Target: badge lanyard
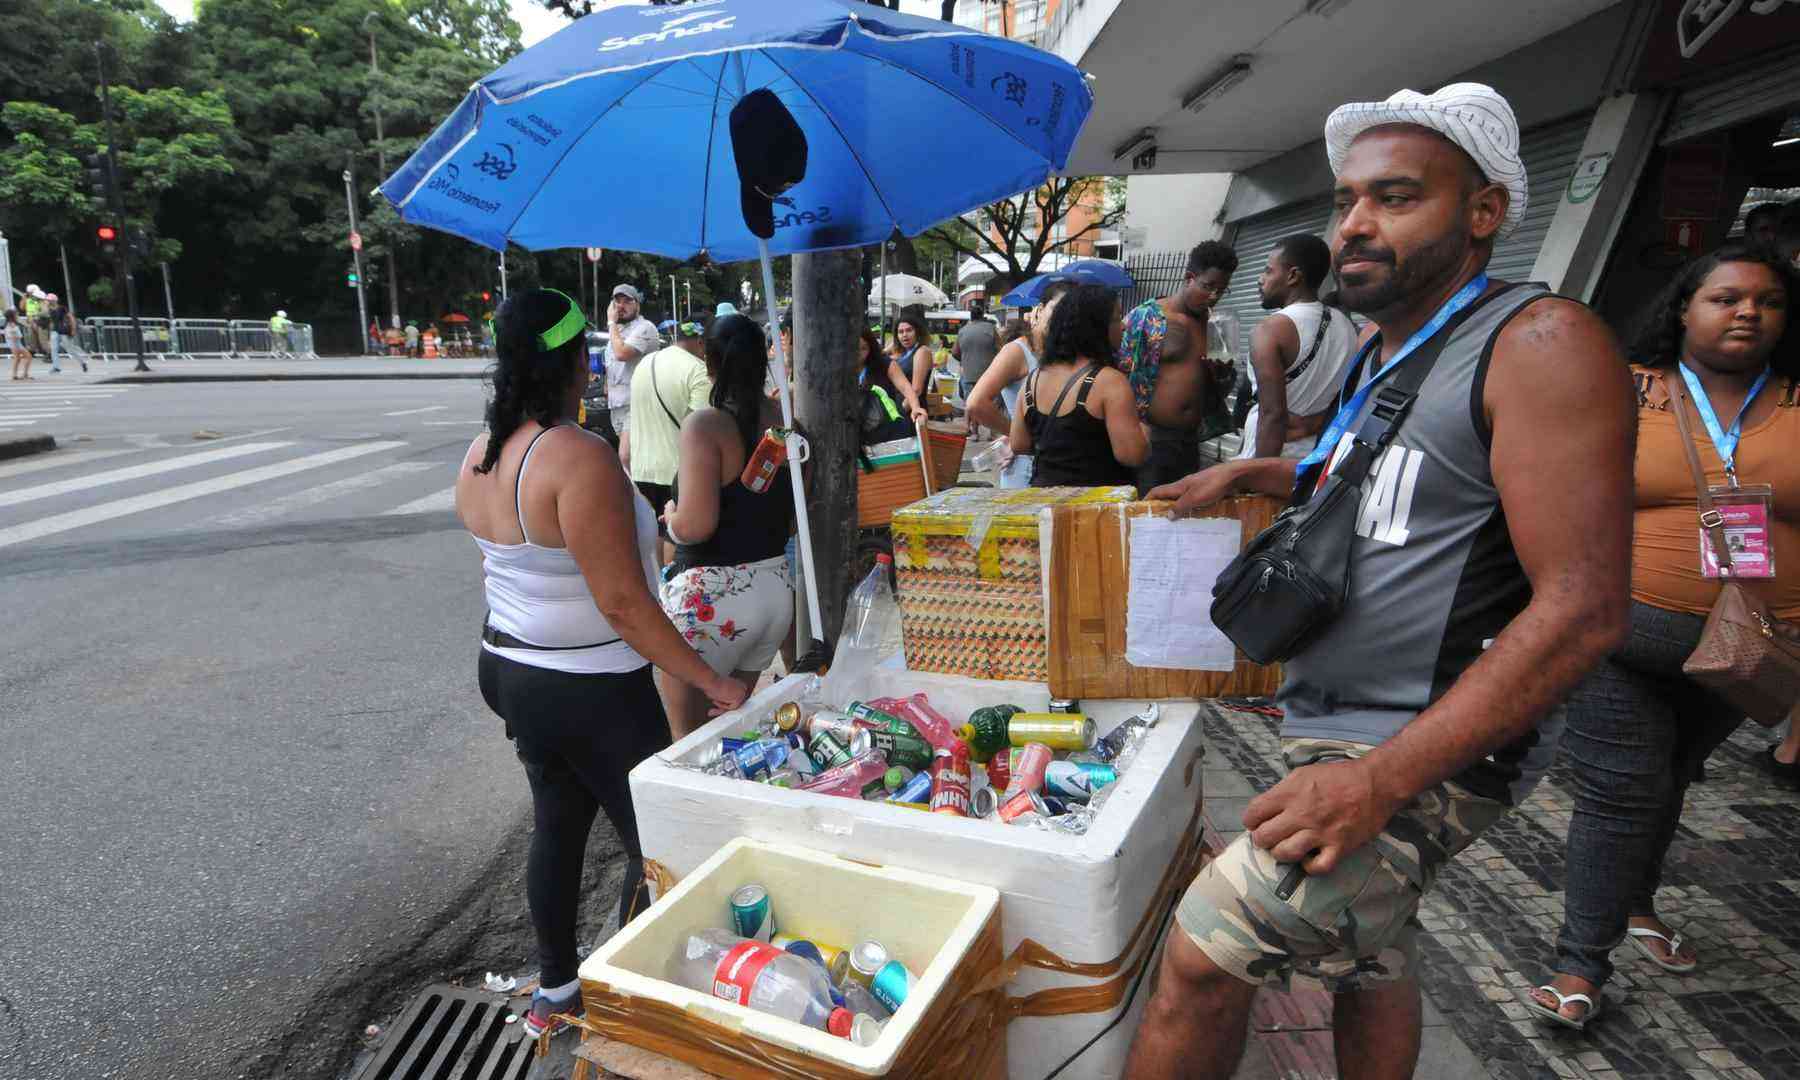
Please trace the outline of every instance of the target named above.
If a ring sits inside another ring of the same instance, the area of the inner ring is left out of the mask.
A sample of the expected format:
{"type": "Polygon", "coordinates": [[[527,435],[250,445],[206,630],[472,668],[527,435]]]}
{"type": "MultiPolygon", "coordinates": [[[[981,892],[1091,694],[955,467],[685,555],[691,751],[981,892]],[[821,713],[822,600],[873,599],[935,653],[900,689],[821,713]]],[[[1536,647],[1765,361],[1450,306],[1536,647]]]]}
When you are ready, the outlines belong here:
{"type": "Polygon", "coordinates": [[[1739,486],[1735,469],[1735,453],[1741,437],[1743,419],[1770,378],[1770,369],[1766,367],[1754,383],[1739,409],[1729,429],[1723,429],[1707,393],[1698,378],[1686,364],[1682,363],[1679,368],[1690,395],[1723,464],[1729,486],[1734,489],[1739,486]]]}
{"type": "MultiPolygon", "coordinates": [[[[1395,371],[1409,356],[1430,339],[1454,316],[1469,305],[1487,289],[1488,277],[1484,271],[1471,280],[1442,306],[1433,317],[1407,340],[1394,357],[1371,378],[1340,408],[1312,451],[1297,467],[1297,479],[1314,465],[1329,458],[1380,382],[1395,371]]],[[[1377,339],[1371,339],[1348,370],[1340,399],[1360,372],[1377,339]]]]}

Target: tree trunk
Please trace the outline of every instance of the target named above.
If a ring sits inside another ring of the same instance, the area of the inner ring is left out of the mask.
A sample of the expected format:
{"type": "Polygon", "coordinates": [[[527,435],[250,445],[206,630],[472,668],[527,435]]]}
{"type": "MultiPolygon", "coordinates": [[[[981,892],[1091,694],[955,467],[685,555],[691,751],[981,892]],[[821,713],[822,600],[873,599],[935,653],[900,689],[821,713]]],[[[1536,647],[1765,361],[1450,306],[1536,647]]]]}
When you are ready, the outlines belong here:
{"type": "Polygon", "coordinates": [[[823,628],[814,628],[814,636],[828,642],[836,641],[852,581],[857,535],[858,386],[854,368],[864,297],[860,290],[859,253],[853,250],[793,255],[795,415],[811,446],[809,504],[823,628]]]}

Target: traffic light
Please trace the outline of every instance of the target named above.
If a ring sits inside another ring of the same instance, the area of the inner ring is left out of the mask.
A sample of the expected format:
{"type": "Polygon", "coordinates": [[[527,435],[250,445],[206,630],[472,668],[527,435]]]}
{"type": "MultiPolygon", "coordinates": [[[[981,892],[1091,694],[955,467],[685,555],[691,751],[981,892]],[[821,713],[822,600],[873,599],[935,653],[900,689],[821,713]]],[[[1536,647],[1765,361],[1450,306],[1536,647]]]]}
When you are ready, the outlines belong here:
{"type": "Polygon", "coordinates": [[[358,273],[354,270],[349,270],[346,275],[346,285],[353,288],[357,286],[360,279],[358,273]]]}
{"type": "Polygon", "coordinates": [[[143,261],[149,261],[152,250],[151,238],[144,232],[140,230],[133,230],[130,235],[129,246],[133,255],[143,261]]]}
{"type": "Polygon", "coordinates": [[[103,224],[96,228],[96,235],[101,255],[107,259],[115,258],[115,243],[117,239],[117,232],[114,226],[103,224]]]}
{"type": "Polygon", "coordinates": [[[491,291],[483,291],[481,294],[482,303],[487,303],[491,301],[491,291]]]}
{"type": "Polygon", "coordinates": [[[86,187],[89,193],[95,200],[105,203],[109,201],[109,187],[105,155],[98,153],[83,156],[84,175],[86,187]]]}

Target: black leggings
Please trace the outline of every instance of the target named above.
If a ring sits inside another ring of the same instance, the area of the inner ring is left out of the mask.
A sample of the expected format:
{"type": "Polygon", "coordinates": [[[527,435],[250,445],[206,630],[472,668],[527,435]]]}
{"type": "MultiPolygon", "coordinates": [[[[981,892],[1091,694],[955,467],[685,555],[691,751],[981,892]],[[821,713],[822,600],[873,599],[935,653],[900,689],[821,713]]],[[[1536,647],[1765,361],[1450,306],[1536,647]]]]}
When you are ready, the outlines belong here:
{"type": "Polygon", "coordinates": [[[534,827],[527,865],[527,896],[538,941],[542,986],[556,988],[577,978],[576,929],[586,845],[596,812],[604,809],[629,859],[619,902],[621,925],[645,905],[642,856],[627,775],[638,762],[670,746],[668,723],[648,665],[628,674],[569,674],[519,663],[483,649],[477,671],[485,702],[506,722],[531,786],[534,806],[534,827]]]}

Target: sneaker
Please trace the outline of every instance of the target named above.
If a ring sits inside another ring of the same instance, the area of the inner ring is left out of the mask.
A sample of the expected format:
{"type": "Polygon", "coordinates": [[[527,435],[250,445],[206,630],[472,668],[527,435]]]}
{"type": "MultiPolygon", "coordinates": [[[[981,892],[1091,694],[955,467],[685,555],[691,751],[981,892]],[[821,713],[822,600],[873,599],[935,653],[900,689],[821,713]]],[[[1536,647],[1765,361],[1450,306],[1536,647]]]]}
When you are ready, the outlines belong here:
{"type": "Polygon", "coordinates": [[[574,1016],[584,1016],[584,1005],[579,991],[565,1000],[553,1002],[539,990],[532,994],[530,1007],[522,1019],[522,1025],[527,1039],[535,1040],[563,1025],[564,1021],[557,1019],[558,1014],[574,1016]]]}

